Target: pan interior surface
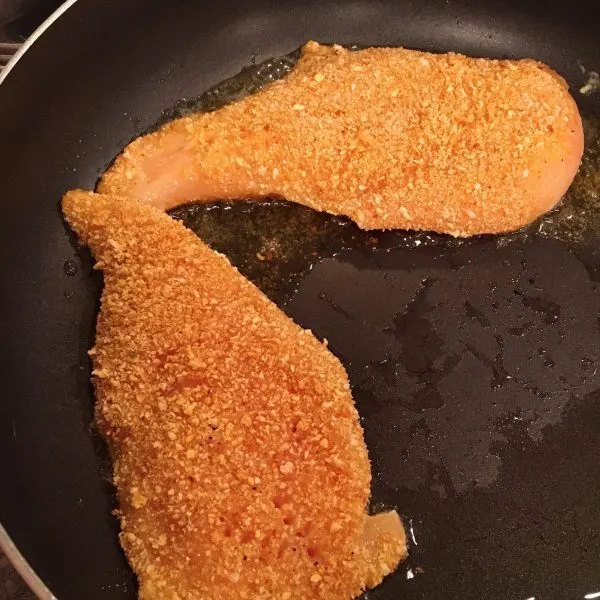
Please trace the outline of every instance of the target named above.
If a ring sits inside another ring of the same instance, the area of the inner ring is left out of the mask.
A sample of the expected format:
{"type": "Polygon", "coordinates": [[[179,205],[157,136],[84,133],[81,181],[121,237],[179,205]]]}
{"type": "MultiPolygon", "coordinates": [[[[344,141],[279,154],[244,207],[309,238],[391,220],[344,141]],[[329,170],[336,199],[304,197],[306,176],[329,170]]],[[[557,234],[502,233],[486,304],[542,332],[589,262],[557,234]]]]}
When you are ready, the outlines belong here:
{"type": "Polygon", "coordinates": [[[411,540],[410,558],[377,589],[366,594],[371,599],[576,599],[600,590],[600,509],[596,492],[600,478],[600,391],[598,365],[600,297],[599,94],[579,94],[593,69],[600,70],[600,5],[595,2],[554,1],[540,13],[537,2],[482,2],[434,0],[244,3],[232,0],[214,4],[131,0],[124,4],[79,0],[30,48],[0,88],[0,138],[0,157],[7,176],[0,179],[0,192],[5,201],[0,268],[6,291],[0,297],[0,373],[4,388],[0,408],[0,462],[6,493],[0,495],[0,519],[27,559],[60,600],[135,599],[137,587],[118,544],[109,461],[91,423],[93,400],[88,359],[101,283],[87,251],[80,249],[61,219],[58,201],[66,189],[94,186],[98,176],[128,141],[157,123],[165,109],[194,98],[250,63],[287,54],[308,39],[359,45],[395,45],[484,56],[533,57],[547,62],[569,80],[586,121],[585,165],[563,206],[526,230],[507,236],[458,240],[422,233],[361,231],[347,221],[281,202],[187,207],[172,213],[230,259],[295,320],[327,340],[348,370],[373,464],[373,509],[398,507],[411,540]]]}

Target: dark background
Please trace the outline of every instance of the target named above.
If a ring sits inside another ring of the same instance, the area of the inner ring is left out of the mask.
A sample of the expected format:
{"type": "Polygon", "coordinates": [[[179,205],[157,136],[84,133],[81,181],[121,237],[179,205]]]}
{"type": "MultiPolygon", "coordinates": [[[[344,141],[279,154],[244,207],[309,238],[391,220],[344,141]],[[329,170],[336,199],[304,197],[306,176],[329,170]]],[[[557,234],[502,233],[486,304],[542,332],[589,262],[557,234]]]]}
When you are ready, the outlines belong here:
{"type": "Polygon", "coordinates": [[[0,0],[0,41],[9,42],[23,42],[37,26],[59,6],[62,2],[55,0],[0,0]]]}

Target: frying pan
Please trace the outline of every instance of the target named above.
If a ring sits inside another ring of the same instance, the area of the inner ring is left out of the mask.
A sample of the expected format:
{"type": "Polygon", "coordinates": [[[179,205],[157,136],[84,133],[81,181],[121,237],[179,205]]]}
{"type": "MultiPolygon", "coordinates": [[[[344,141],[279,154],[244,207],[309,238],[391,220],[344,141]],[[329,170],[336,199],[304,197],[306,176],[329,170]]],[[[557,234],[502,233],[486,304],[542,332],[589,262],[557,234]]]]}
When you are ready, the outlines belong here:
{"type": "MultiPolygon", "coordinates": [[[[600,377],[598,373],[600,280],[597,192],[582,181],[561,209],[518,234],[458,241],[440,236],[402,232],[361,232],[349,222],[283,204],[245,204],[181,210],[175,214],[215,247],[222,250],[296,321],[326,338],[348,370],[373,464],[373,509],[398,506],[411,540],[410,558],[377,589],[364,596],[372,599],[583,599],[600,592],[600,377]],[[266,248],[275,249],[268,261],[255,259],[266,248]]],[[[588,124],[587,181],[593,183],[599,159],[593,146],[595,118],[600,118],[600,95],[579,93],[593,69],[600,69],[600,4],[595,0],[318,0],[221,0],[213,4],[181,0],[80,0],[69,3],[46,22],[4,74],[0,91],[0,195],[4,210],[0,228],[0,383],[0,451],[2,544],[41,598],[116,600],[135,599],[136,582],[118,545],[114,495],[106,453],[91,423],[93,396],[86,350],[90,347],[102,281],[60,217],[59,197],[71,187],[93,188],[98,177],[126,143],[164,118],[163,110],[195,97],[249,64],[291,52],[308,39],[345,44],[394,45],[491,57],[532,57],[545,61],[566,77],[588,124]]]]}

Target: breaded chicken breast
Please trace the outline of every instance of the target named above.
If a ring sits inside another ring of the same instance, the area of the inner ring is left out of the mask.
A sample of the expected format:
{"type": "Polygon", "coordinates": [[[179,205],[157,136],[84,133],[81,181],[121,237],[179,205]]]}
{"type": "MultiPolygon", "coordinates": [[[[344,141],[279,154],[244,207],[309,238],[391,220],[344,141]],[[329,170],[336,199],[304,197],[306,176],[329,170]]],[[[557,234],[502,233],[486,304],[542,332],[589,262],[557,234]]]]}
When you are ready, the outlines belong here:
{"type": "Polygon", "coordinates": [[[544,65],[531,60],[512,61],[468,58],[457,54],[432,54],[399,48],[374,48],[353,52],[338,46],[324,46],[309,41],[293,71],[256,94],[211,113],[195,114],[174,121],[131,143],[102,178],[98,191],[129,196],[163,209],[189,202],[222,199],[280,197],[323,211],[352,218],[361,228],[431,230],[459,236],[512,231],[525,225],[553,207],[563,196],[577,171],[584,147],[580,115],[563,79],[544,65]]]}
{"type": "Polygon", "coordinates": [[[93,379],[97,400],[95,417],[111,451],[120,506],[121,542],[139,580],[141,600],[346,600],[379,583],[406,556],[406,539],[396,512],[367,516],[366,507],[370,492],[370,464],[345,370],[336,357],[308,331],[300,328],[220,255],[207,247],[190,231],[158,209],[127,198],[72,191],[63,198],[64,215],[81,240],[90,247],[105,278],[93,357],[93,379]]]}

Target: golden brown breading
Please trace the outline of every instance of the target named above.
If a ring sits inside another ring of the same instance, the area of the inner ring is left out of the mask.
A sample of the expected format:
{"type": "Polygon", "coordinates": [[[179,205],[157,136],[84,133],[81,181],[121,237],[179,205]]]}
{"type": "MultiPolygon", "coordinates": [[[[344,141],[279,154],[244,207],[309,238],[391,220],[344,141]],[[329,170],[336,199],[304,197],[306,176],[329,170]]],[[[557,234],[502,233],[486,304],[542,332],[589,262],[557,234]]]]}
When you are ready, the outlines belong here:
{"type": "Polygon", "coordinates": [[[176,120],[130,144],[103,178],[98,191],[127,195],[165,209],[188,201],[280,196],[316,209],[348,216],[365,229],[393,228],[431,230],[460,236],[510,231],[525,225],[554,206],[566,192],[579,165],[583,149],[581,118],[563,80],[546,66],[530,60],[518,61],[475,59],[455,54],[436,55],[404,49],[373,48],[355,52],[308,42],[294,71],[251,97],[208,114],[196,114],[176,120]]]}
{"type": "Polygon", "coordinates": [[[69,223],[94,254],[105,280],[93,357],[97,423],[109,443],[120,504],[122,544],[139,579],[141,600],[319,600],[345,600],[356,597],[365,586],[375,586],[406,554],[405,535],[396,512],[367,517],[371,468],[345,370],[337,359],[310,332],[300,328],[232,267],[225,257],[209,249],[193,233],[158,209],[127,199],[74,190],[63,198],[63,211],[69,223]]]}

